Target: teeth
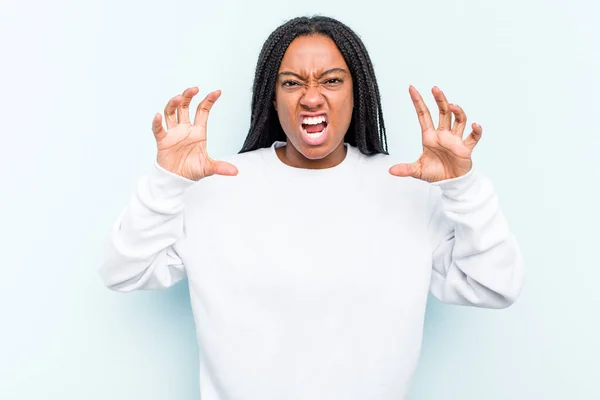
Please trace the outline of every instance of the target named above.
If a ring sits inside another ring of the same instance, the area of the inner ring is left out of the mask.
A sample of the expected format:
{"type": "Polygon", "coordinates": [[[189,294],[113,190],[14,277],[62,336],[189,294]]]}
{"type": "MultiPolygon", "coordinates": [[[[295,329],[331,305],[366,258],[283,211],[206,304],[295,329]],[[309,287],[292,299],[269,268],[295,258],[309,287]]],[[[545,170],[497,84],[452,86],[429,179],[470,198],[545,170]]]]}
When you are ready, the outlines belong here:
{"type": "Polygon", "coordinates": [[[302,123],[306,125],[315,125],[320,123],[325,122],[325,116],[323,115],[315,117],[307,117],[303,119],[302,123]]]}

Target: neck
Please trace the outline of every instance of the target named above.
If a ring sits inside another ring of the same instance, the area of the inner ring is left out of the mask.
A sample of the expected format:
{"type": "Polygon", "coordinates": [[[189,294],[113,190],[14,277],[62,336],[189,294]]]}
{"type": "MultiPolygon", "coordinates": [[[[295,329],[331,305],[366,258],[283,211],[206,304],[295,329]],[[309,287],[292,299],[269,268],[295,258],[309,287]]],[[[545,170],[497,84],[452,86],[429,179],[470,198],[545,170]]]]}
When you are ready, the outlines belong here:
{"type": "Polygon", "coordinates": [[[287,145],[277,148],[276,152],[280,160],[291,167],[309,169],[322,169],[331,168],[337,166],[345,159],[347,150],[342,141],[336,148],[325,157],[318,159],[312,159],[308,158],[299,151],[291,144],[288,141],[287,145]]]}

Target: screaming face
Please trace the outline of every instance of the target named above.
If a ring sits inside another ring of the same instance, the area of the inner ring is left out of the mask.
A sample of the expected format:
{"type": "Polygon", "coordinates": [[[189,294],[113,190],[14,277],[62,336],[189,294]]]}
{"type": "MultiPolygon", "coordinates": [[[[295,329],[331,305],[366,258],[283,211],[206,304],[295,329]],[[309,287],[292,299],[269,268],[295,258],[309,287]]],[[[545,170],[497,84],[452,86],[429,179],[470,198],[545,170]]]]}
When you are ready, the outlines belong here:
{"type": "Polygon", "coordinates": [[[339,164],[345,157],[344,139],[352,118],[353,102],[353,84],[349,69],[341,53],[335,44],[329,37],[320,35],[298,37],[292,41],[285,53],[280,66],[276,85],[274,105],[281,125],[288,139],[288,145],[279,149],[278,155],[287,164],[302,168],[327,168],[339,164]]]}

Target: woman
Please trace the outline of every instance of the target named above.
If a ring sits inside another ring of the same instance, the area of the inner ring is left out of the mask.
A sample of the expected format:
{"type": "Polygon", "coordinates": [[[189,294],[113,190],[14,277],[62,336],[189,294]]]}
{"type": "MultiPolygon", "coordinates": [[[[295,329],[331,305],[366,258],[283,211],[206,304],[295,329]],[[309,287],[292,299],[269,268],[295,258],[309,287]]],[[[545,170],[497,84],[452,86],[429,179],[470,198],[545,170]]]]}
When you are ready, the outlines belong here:
{"type": "Polygon", "coordinates": [[[199,105],[192,123],[188,105],[199,89],[191,87],[169,101],[165,110],[166,130],[158,113],[152,123],[158,151],[155,167],[139,183],[128,207],[120,215],[111,234],[111,249],[101,270],[106,286],[119,291],[168,288],[187,276],[201,355],[201,399],[399,399],[405,397],[418,359],[428,290],[444,302],[500,309],[513,303],[523,284],[523,267],[520,252],[502,214],[492,184],[472,167],[471,153],[481,137],[482,127],[472,123],[472,132],[463,140],[467,120],[463,109],[448,102],[439,88],[432,91],[440,111],[437,129],[417,89],[409,88],[422,130],[423,154],[414,164],[394,163],[386,151],[386,136],[375,75],[366,48],[352,30],[335,19],[318,17],[293,19],[276,29],[265,43],[258,60],[253,93],[250,132],[240,153],[222,161],[212,160],[206,152],[208,114],[221,92],[210,93],[199,105]]]}

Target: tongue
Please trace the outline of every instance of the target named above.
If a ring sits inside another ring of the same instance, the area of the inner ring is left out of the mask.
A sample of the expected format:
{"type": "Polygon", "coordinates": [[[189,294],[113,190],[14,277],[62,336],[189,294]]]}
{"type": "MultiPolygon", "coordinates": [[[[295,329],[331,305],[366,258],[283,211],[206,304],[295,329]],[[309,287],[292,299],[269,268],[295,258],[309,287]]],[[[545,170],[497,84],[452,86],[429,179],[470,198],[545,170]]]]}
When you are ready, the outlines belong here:
{"type": "Polygon", "coordinates": [[[326,124],[324,121],[323,123],[311,125],[303,125],[304,129],[309,133],[316,133],[320,132],[324,130],[326,126],[326,124]]]}

